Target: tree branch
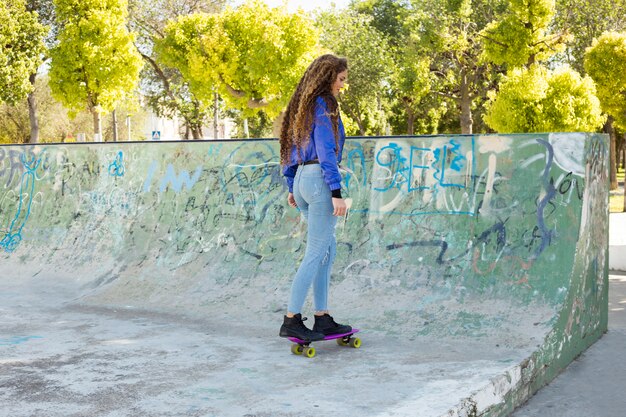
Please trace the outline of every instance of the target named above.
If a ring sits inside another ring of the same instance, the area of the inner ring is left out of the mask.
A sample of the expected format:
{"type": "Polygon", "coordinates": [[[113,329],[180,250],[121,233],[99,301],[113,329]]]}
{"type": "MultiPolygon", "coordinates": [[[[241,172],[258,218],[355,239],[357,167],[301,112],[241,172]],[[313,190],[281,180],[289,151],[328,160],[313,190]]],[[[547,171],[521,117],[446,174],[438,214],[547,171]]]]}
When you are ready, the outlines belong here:
{"type": "Polygon", "coordinates": [[[504,48],[508,48],[510,46],[508,45],[496,40],[489,37],[481,34],[482,33],[478,33],[478,37],[479,36],[487,40],[495,43],[500,46],[504,48]]]}
{"type": "Polygon", "coordinates": [[[164,86],[166,92],[169,97],[174,101],[176,101],[176,98],[172,92],[170,83],[168,79],[161,68],[160,68],[158,64],[153,58],[146,54],[140,52],[142,58],[150,64],[153,68],[162,82],[164,86]]]}
{"type": "MultiPolygon", "coordinates": [[[[229,93],[236,98],[240,98],[243,99],[247,98],[246,93],[240,90],[237,90],[227,83],[220,74],[220,80],[225,86],[229,93]]],[[[251,98],[247,101],[247,106],[252,109],[255,109],[267,107],[270,103],[264,98],[259,99],[251,98]]]]}
{"type": "Polygon", "coordinates": [[[460,97],[451,94],[435,91],[435,95],[436,94],[440,96],[452,99],[456,101],[460,101],[460,97]]]}

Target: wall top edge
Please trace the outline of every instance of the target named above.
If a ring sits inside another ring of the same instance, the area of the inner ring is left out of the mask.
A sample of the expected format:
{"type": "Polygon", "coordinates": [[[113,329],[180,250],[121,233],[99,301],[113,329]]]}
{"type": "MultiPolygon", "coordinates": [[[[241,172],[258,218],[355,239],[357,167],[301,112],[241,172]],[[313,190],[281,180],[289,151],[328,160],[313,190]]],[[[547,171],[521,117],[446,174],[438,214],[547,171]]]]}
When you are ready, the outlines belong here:
{"type": "MultiPolygon", "coordinates": [[[[0,144],[0,147],[25,147],[48,146],[70,146],[101,145],[106,146],[132,144],[196,144],[219,143],[271,142],[279,140],[276,138],[251,138],[249,139],[210,139],[188,140],[164,140],[154,141],[150,140],[140,141],[95,142],[42,142],[33,144],[29,143],[11,144],[0,144]]],[[[466,137],[522,137],[545,136],[553,134],[573,134],[609,138],[609,134],[592,132],[538,132],[534,133],[515,133],[501,134],[497,133],[479,134],[445,134],[423,135],[402,135],[380,136],[348,136],[347,139],[354,140],[380,140],[399,139],[457,137],[461,138],[466,137]]]]}

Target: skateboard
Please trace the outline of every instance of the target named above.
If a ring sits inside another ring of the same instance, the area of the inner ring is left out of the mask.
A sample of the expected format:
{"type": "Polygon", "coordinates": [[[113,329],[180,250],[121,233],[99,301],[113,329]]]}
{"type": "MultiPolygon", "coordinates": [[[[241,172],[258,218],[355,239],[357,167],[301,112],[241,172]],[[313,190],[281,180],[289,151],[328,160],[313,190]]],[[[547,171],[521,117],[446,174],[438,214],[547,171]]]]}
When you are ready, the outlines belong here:
{"type": "MultiPolygon", "coordinates": [[[[359,332],[359,329],[352,329],[349,333],[337,334],[325,336],[323,340],[319,341],[336,340],[337,344],[341,346],[349,346],[355,348],[359,348],[361,345],[361,340],[357,337],[352,337],[354,334],[359,332]]],[[[294,343],[291,347],[291,353],[298,355],[303,355],[309,358],[313,358],[316,352],[315,348],[309,345],[313,342],[309,342],[293,337],[288,337],[289,340],[294,343]]]]}

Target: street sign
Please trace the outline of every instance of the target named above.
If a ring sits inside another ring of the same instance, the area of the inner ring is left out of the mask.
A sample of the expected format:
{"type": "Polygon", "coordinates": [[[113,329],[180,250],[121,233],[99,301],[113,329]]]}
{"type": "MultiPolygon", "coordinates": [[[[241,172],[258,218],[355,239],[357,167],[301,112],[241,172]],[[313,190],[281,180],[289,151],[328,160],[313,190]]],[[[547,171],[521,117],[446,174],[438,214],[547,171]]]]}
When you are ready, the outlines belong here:
{"type": "Polygon", "coordinates": [[[161,136],[161,132],[159,131],[152,131],[152,140],[160,140],[161,136]]]}

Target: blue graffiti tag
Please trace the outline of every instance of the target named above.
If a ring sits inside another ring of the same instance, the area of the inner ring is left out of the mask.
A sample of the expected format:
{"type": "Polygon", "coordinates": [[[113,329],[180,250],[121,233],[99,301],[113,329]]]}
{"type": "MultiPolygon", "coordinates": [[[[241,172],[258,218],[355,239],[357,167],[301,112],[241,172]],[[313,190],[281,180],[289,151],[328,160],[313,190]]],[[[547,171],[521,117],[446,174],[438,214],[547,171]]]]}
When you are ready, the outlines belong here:
{"type": "MultiPolygon", "coordinates": [[[[187,190],[191,190],[198,181],[203,171],[203,167],[198,165],[192,177],[188,170],[181,170],[179,175],[172,164],[168,164],[166,171],[160,182],[159,191],[162,193],[166,191],[170,185],[172,190],[177,193],[182,191],[183,186],[186,186],[187,190]]],[[[155,174],[159,166],[157,161],[153,161],[148,170],[147,178],[144,182],[143,191],[147,193],[151,191],[151,184],[155,174]]]]}
{"type": "MultiPolygon", "coordinates": [[[[386,169],[391,175],[390,183],[384,187],[375,188],[375,190],[383,192],[396,187],[399,191],[406,182],[408,192],[432,189],[436,191],[436,186],[449,187],[468,188],[465,184],[453,182],[449,179],[451,173],[461,173],[467,165],[467,158],[462,154],[461,143],[451,139],[448,143],[439,148],[434,149],[426,147],[411,146],[409,152],[409,160],[402,155],[402,147],[395,143],[391,143],[381,149],[377,154],[375,160],[377,165],[386,169]],[[437,181],[433,187],[422,185],[414,186],[414,183],[423,184],[425,175],[430,175],[437,181]],[[426,162],[431,154],[432,161],[428,166],[426,162]],[[415,170],[421,170],[421,173],[416,174],[415,170]]],[[[471,161],[472,175],[475,161],[471,161]]],[[[472,139],[472,156],[474,143],[472,139]]]]}
{"type": "Polygon", "coordinates": [[[435,159],[432,166],[435,170],[434,176],[442,187],[456,187],[465,188],[465,184],[451,183],[446,183],[446,171],[447,169],[460,172],[464,165],[465,157],[461,155],[459,151],[461,146],[459,143],[451,139],[448,143],[452,146],[444,145],[442,149],[436,149],[434,152],[435,159]],[[451,160],[448,167],[446,167],[446,161],[450,156],[451,160]]]}
{"type": "Polygon", "coordinates": [[[542,252],[550,245],[556,231],[548,229],[545,223],[545,210],[547,205],[553,200],[556,195],[556,189],[553,183],[550,179],[550,170],[551,170],[554,158],[554,151],[552,145],[547,141],[540,139],[536,139],[536,141],[545,147],[547,152],[546,165],[543,173],[542,180],[545,191],[545,193],[542,198],[538,201],[537,208],[537,220],[539,229],[541,232],[541,241],[540,245],[532,256],[532,259],[537,259],[542,252]]]}
{"type": "Polygon", "coordinates": [[[38,336],[14,336],[10,338],[8,338],[0,339],[0,346],[12,346],[24,343],[31,340],[36,339],[41,339],[44,337],[38,336]]]}
{"type": "MultiPolygon", "coordinates": [[[[358,148],[350,150],[345,160],[348,168],[346,171],[345,178],[346,189],[350,190],[350,185],[352,181],[353,177],[357,171],[355,160],[359,163],[359,167],[362,175],[361,181],[357,181],[357,184],[361,184],[363,186],[367,186],[367,173],[365,168],[364,168],[366,164],[365,155],[361,144],[357,144],[358,148]]],[[[359,178],[354,178],[357,180],[359,178]]]]}
{"type": "Polygon", "coordinates": [[[406,164],[406,158],[402,154],[402,149],[397,143],[391,143],[381,149],[376,156],[376,162],[379,166],[387,168],[393,175],[390,184],[385,188],[375,188],[375,190],[383,192],[393,188],[401,189],[402,185],[403,184],[408,181],[407,171],[409,171],[408,167],[406,164]],[[392,155],[388,157],[390,161],[386,162],[381,160],[381,155],[388,154],[387,150],[391,151],[392,155]]]}
{"type": "Polygon", "coordinates": [[[159,192],[163,193],[171,182],[173,190],[177,193],[180,193],[184,184],[188,190],[191,190],[198,180],[203,170],[202,166],[197,167],[193,177],[190,176],[189,172],[183,169],[178,176],[172,164],[168,164],[165,174],[161,181],[159,192]]]}
{"type": "Polygon", "coordinates": [[[19,202],[16,214],[7,233],[0,241],[0,248],[3,248],[5,252],[10,253],[14,252],[22,240],[21,232],[27,221],[31,212],[31,207],[34,196],[35,173],[41,162],[41,156],[37,159],[33,156],[32,160],[27,162],[23,153],[20,158],[25,169],[21,179],[19,202]],[[23,208],[26,205],[24,218],[20,220],[23,208]],[[24,195],[26,192],[26,198],[24,195]],[[25,197],[27,200],[25,203],[25,197]]]}
{"type": "Polygon", "coordinates": [[[414,159],[419,159],[416,157],[414,158],[416,152],[423,153],[427,153],[433,151],[429,148],[422,148],[411,146],[410,151],[410,166],[409,173],[408,190],[409,192],[417,190],[423,190],[428,189],[431,187],[423,186],[413,187],[413,177],[414,169],[417,168],[423,170],[422,173],[423,173],[430,168],[424,165],[417,165],[414,163],[414,159]]]}
{"type": "Polygon", "coordinates": [[[124,176],[125,170],[125,168],[123,162],[123,152],[119,151],[117,156],[115,160],[109,164],[108,171],[110,176],[114,176],[119,177],[124,176]]]}

